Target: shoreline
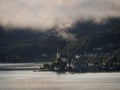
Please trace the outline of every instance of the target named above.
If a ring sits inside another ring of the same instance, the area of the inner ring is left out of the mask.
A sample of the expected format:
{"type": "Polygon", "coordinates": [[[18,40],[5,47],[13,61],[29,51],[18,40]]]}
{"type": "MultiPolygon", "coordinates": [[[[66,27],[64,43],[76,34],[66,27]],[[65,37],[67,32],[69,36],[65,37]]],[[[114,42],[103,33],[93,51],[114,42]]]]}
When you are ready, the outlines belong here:
{"type": "Polygon", "coordinates": [[[88,71],[90,70],[82,71],[58,71],[46,69],[40,69],[40,65],[43,63],[0,63],[0,71],[23,71],[21,70],[26,71],[28,70],[29,72],[30,70],[34,72],[50,72],[48,71],[59,73],[64,73],[68,72],[73,73],[105,73],[103,72],[107,73],[108,72],[109,73],[120,72],[119,70],[98,70],[88,71]]]}

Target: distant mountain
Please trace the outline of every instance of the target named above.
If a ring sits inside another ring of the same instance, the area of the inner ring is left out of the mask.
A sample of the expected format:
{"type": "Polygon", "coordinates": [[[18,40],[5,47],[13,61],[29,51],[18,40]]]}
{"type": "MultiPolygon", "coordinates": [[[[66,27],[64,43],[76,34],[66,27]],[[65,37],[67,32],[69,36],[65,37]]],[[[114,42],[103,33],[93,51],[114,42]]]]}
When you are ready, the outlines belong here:
{"type": "Polygon", "coordinates": [[[82,53],[86,51],[89,52],[93,50],[93,48],[104,48],[102,49],[106,52],[109,51],[107,52],[112,52],[116,49],[119,49],[120,47],[120,18],[110,18],[105,21],[106,22],[100,23],[98,24],[91,20],[83,22],[80,22],[80,21],[76,23],[74,27],[72,27],[71,32],[75,34],[77,38],[77,41],[75,42],[69,43],[69,44],[65,46],[64,51],[65,52],[66,50],[68,54],[82,53]]]}
{"type": "Polygon", "coordinates": [[[66,41],[66,40],[62,38],[57,36],[53,30],[45,32],[38,32],[31,29],[30,30],[26,30],[30,28],[21,29],[7,30],[1,26],[0,27],[0,62],[29,62],[48,61],[53,59],[51,58],[55,58],[57,48],[60,48],[61,52],[67,55],[72,56],[76,54],[78,54],[86,52],[93,52],[91,51],[95,48],[103,48],[103,52],[113,52],[119,49],[120,49],[120,18],[110,18],[103,22],[99,23],[95,23],[94,20],[80,21],[76,22],[72,27],[67,28],[68,33],[69,33],[73,34],[76,38],[76,41],[66,41]]]}
{"type": "Polygon", "coordinates": [[[22,30],[16,29],[10,31],[8,30],[2,30],[5,28],[1,27],[0,30],[0,62],[33,62],[39,59],[40,61],[41,59],[43,54],[47,54],[48,57],[54,57],[56,53],[58,47],[62,48],[61,49],[65,46],[66,42],[64,39],[59,38],[51,32],[40,32],[29,30],[29,31],[25,29],[20,29],[22,30]]]}

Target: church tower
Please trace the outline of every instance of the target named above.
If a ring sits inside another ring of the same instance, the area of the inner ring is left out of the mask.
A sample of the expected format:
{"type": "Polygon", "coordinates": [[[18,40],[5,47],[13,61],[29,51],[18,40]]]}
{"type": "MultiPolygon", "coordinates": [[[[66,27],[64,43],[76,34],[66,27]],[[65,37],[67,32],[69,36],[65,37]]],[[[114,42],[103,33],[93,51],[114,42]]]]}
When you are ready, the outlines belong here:
{"type": "Polygon", "coordinates": [[[61,54],[59,48],[57,50],[57,58],[58,60],[61,56],[61,54]]]}

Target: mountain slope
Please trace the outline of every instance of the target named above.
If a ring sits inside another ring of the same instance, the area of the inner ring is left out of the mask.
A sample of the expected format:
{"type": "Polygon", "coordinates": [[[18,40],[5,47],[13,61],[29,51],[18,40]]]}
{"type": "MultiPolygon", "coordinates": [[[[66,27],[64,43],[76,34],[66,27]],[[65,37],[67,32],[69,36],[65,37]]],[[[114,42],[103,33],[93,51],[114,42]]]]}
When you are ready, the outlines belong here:
{"type": "Polygon", "coordinates": [[[103,48],[103,52],[113,52],[119,49],[120,49],[120,18],[110,18],[105,21],[106,22],[96,23],[92,20],[84,21],[80,21],[74,24],[72,27],[68,28],[67,29],[68,33],[70,33],[74,35],[77,38],[76,41],[67,41],[60,37],[59,37],[53,32],[54,30],[46,32],[34,32],[34,30],[21,29],[17,29],[9,31],[9,32],[5,30],[6,29],[1,26],[0,29],[0,62],[34,62],[38,61],[53,60],[50,58],[55,58],[56,53],[58,46],[60,49],[62,53],[63,51],[63,54],[67,54],[69,56],[73,56],[73,55],[82,53],[87,52],[92,52],[94,48],[103,48]]]}

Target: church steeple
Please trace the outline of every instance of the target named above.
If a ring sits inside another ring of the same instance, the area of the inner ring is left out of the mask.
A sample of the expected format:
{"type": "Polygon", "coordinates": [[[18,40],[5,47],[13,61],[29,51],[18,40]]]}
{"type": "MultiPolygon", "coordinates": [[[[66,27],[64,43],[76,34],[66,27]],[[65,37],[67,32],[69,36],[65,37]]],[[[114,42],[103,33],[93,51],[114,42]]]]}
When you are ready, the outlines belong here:
{"type": "Polygon", "coordinates": [[[58,47],[57,52],[57,58],[58,60],[61,56],[60,49],[58,47]]]}

